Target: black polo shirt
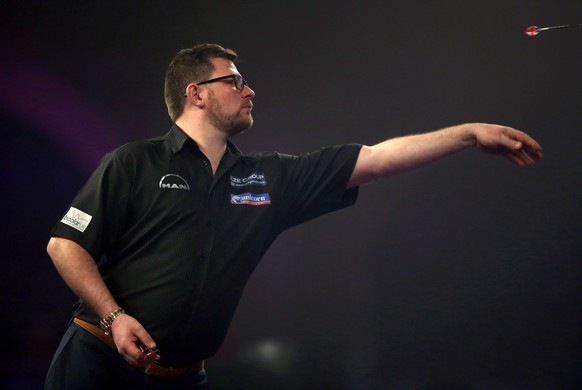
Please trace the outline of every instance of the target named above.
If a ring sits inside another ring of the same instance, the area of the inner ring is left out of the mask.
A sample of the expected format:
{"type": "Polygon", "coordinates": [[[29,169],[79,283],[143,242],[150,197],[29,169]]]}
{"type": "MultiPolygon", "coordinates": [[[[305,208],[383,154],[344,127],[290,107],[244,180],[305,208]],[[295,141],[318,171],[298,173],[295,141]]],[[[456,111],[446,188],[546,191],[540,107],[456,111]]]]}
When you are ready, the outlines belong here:
{"type": "MultiPolygon", "coordinates": [[[[127,144],[104,157],[99,166],[72,202],[71,207],[51,231],[52,235],[73,240],[87,250],[98,262],[103,279],[119,304],[132,316],[139,320],[156,342],[164,364],[184,365],[213,355],[222,343],[245,284],[260,259],[279,233],[293,226],[326,213],[354,204],[357,197],[357,189],[345,190],[362,145],[348,145],[324,148],[312,153],[296,156],[273,152],[244,155],[230,142],[214,176],[208,160],[193,141],[176,125],[163,137],[127,144]]],[[[99,318],[89,307],[80,301],[75,307],[74,315],[97,325],[99,318]]]]}

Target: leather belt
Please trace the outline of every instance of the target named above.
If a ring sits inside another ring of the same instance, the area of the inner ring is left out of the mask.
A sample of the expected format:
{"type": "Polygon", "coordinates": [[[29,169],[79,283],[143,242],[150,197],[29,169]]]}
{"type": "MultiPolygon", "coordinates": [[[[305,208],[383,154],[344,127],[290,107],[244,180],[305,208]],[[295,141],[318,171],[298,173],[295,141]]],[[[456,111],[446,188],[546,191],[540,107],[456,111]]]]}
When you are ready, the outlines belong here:
{"type": "Polygon", "coordinates": [[[145,366],[144,372],[148,375],[156,377],[174,377],[172,378],[180,377],[192,372],[197,372],[201,371],[204,367],[204,359],[188,367],[180,367],[162,366],[158,364],[149,364],[146,368],[145,366]]]}
{"type": "MultiPolygon", "coordinates": [[[[148,375],[156,377],[171,377],[173,378],[180,377],[192,372],[198,372],[204,368],[204,360],[201,360],[187,367],[179,367],[163,366],[159,364],[150,364],[144,368],[141,369],[148,375]]],[[[93,324],[78,318],[74,317],[73,322],[95,336],[115,351],[117,352],[117,348],[114,342],[112,335],[106,335],[101,328],[93,324]]]]}
{"type": "Polygon", "coordinates": [[[118,351],[114,341],[112,335],[106,335],[103,330],[99,327],[93,324],[78,318],[74,316],[73,322],[89,332],[95,336],[115,351],[118,351]]]}

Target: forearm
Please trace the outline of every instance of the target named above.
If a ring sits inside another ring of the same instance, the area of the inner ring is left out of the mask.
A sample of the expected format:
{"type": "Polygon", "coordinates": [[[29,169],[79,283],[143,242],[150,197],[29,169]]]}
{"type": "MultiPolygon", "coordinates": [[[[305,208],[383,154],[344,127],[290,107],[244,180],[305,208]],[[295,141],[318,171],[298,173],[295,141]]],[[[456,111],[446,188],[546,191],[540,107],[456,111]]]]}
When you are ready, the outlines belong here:
{"type": "Polygon", "coordinates": [[[93,309],[100,318],[104,318],[119,307],[115,300],[109,291],[102,278],[95,262],[91,255],[79,245],[72,241],[57,237],[52,237],[49,242],[47,250],[57,270],[61,276],[74,293],[93,309]]]}
{"type": "Polygon", "coordinates": [[[391,139],[370,147],[373,158],[378,175],[384,176],[409,171],[418,168],[447,156],[458,152],[475,145],[475,139],[467,125],[459,125],[428,133],[408,136],[391,139]]]}
{"type": "Polygon", "coordinates": [[[350,185],[360,185],[384,177],[416,169],[447,156],[458,152],[475,145],[475,140],[467,125],[459,125],[428,133],[413,135],[390,139],[372,146],[364,146],[361,150],[350,185]]]}

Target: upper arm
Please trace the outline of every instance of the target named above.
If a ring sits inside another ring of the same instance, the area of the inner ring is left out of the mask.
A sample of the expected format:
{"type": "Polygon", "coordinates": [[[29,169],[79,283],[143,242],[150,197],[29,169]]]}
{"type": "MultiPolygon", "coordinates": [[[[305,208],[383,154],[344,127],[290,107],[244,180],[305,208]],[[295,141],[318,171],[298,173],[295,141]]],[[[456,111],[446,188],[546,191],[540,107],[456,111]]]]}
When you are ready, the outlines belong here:
{"type": "Polygon", "coordinates": [[[372,156],[373,152],[373,148],[369,146],[363,145],[360,151],[353,171],[348,184],[347,188],[351,188],[359,186],[370,182],[376,179],[377,175],[374,169],[373,158],[372,156]]]}

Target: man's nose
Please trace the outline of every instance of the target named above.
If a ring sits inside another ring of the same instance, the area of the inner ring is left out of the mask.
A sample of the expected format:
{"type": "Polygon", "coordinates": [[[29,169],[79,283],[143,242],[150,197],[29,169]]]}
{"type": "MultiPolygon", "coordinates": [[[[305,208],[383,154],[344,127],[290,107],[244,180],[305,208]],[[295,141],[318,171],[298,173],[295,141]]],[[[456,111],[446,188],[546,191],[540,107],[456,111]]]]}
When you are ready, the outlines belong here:
{"type": "Polygon", "coordinates": [[[245,97],[247,97],[254,98],[256,94],[253,89],[252,89],[247,85],[245,85],[242,92],[245,97]]]}

